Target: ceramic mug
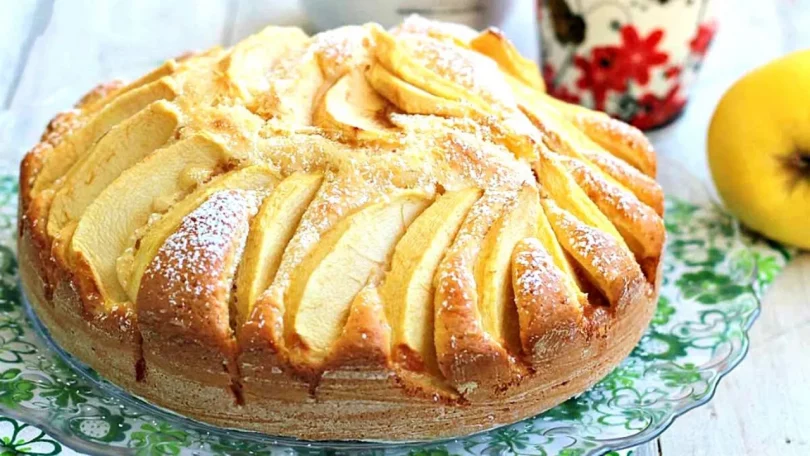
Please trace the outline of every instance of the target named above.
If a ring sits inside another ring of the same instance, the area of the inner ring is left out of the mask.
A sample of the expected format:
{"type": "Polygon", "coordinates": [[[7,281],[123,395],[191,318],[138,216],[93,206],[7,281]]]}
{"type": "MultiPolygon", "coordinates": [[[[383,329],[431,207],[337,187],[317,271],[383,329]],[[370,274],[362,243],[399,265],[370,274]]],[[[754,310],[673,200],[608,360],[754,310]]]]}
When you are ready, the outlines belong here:
{"type": "Polygon", "coordinates": [[[689,87],[697,73],[717,29],[717,0],[538,0],[538,17],[541,39],[543,75],[550,94],[560,99],[604,111],[643,129],[661,127],[676,119],[685,106],[689,87]]]}

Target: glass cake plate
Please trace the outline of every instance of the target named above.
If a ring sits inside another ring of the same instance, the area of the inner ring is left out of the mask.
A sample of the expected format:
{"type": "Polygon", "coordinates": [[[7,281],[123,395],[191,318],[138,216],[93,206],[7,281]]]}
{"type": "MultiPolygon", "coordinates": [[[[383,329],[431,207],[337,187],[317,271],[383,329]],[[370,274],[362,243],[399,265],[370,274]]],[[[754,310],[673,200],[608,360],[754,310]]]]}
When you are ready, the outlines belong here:
{"type": "Polygon", "coordinates": [[[16,169],[0,165],[0,448],[23,454],[54,455],[70,449],[84,453],[104,455],[304,455],[317,454],[422,455],[426,456],[486,454],[541,455],[592,455],[632,447],[646,442],[662,433],[676,418],[710,400],[720,380],[745,357],[749,341],[747,331],[758,314],[761,295],[790,258],[793,252],[748,233],[716,204],[700,184],[675,163],[661,164],[661,180],[668,192],[665,221],[668,235],[661,293],[657,311],[642,340],[627,359],[590,390],[538,416],[521,422],[460,439],[407,444],[348,442],[305,442],[207,426],[143,402],[100,378],[97,374],[55,346],[28,306],[18,281],[15,248],[17,189],[16,169]]]}

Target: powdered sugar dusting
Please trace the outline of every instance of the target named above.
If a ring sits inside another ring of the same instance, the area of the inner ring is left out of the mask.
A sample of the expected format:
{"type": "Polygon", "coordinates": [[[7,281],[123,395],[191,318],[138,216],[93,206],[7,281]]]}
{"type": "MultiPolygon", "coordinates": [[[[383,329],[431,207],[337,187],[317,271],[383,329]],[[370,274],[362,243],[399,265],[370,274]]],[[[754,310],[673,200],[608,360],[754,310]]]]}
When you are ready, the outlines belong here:
{"type": "MultiPolygon", "coordinates": [[[[283,333],[284,299],[296,271],[329,230],[367,205],[385,201],[402,190],[416,190],[427,195],[473,187],[485,190],[469,211],[434,278],[441,301],[436,303],[439,314],[465,319],[447,341],[452,351],[464,345],[465,331],[475,332],[479,342],[497,345],[483,329],[477,306],[476,269],[487,234],[505,210],[516,204],[517,190],[524,185],[537,185],[531,166],[553,132],[541,132],[518,107],[511,83],[495,61],[464,46],[477,34],[473,30],[411,16],[387,38],[398,54],[393,60],[379,54],[383,43],[378,26],[352,26],[325,32],[284,47],[282,52],[247,52],[239,72],[224,67],[229,51],[222,50],[184,61],[179,70],[164,78],[182,93],[173,102],[182,113],[182,124],[172,141],[201,132],[223,139],[222,161],[210,174],[226,173],[252,165],[269,165],[283,177],[299,172],[324,174],[322,185],[302,217],[283,253],[269,291],[276,302],[272,311],[259,313],[280,337],[283,333]],[[354,139],[313,125],[313,113],[320,115],[325,92],[346,73],[363,74],[381,98],[374,109],[360,109],[357,93],[345,94],[349,109],[329,111],[338,123],[362,129],[363,122],[340,121],[340,115],[371,113],[385,128],[364,130],[354,139]],[[374,84],[366,70],[372,64],[387,65],[388,78],[374,84]],[[402,93],[418,98],[417,102],[396,104],[402,93]],[[259,87],[246,97],[240,87],[259,87]]],[[[141,293],[148,289],[150,305],[138,310],[164,325],[186,329],[195,324],[212,324],[223,330],[229,329],[228,302],[237,261],[245,244],[250,218],[263,194],[228,189],[217,193],[182,219],[179,228],[167,238],[142,276],[141,293]],[[204,313],[209,323],[200,323],[199,315],[204,313]]],[[[549,215],[562,246],[591,274],[611,282],[628,284],[634,259],[612,237],[554,206],[549,215]]],[[[517,299],[538,299],[569,293],[570,277],[564,276],[538,239],[527,239],[513,266],[520,270],[513,283],[517,299]]],[[[629,221],[650,216],[621,180],[596,173],[590,163],[567,159],[568,171],[604,212],[609,207],[629,221]]],[[[622,146],[646,150],[638,132],[617,122],[580,117],[579,128],[586,124],[596,133],[623,138],[622,146]]],[[[82,111],[72,111],[55,118],[45,135],[40,151],[54,145],[86,123],[82,111]]],[[[569,147],[583,149],[569,155],[587,158],[599,166],[617,168],[615,159],[575,129],[569,147]]],[[[132,243],[184,195],[165,195],[157,200],[148,224],[133,233],[132,243]]],[[[119,275],[129,277],[135,245],[121,255],[119,275]]],[[[250,46],[272,46],[258,38],[250,46]]],[[[525,307],[518,310],[523,317],[532,311],[525,307]]]]}
{"type": "Polygon", "coordinates": [[[559,283],[549,279],[548,275],[553,274],[557,269],[552,260],[540,241],[534,237],[521,241],[521,249],[515,257],[514,262],[519,272],[515,281],[515,289],[518,297],[532,296],[537,297],[553,293],[559,293],[559,283]]]}
{"type": "MultiPolygon", "coordinates": [[[[163,291],[168,307],[183,306],[188,298],[196,299],[203,296],[212,296],[228,288],[224,281],[231,278],[229,274],[222,274],[221,268],[226,261],[226,255],[234,255],[234,250],[231,245],[234,241],[234,233],[238,230],[240,225],[246,225],[250,213],[255,211],[257,203],[255,195],[246,192],[234,191],[223,191],[217,193],[185,217],[176,232],[169,236],[150,265],[144,273],[143,283],[163,283],[166,287],[163,291]],[[203,280],[208,278],[218,278],[218,281],[203,280]]],[[[176,323],[181,325],[185,323],[182,319],[176,323]]],[[[235,254],[242,248],[237,246],[235,254]]]]}
{"type": "Polygon", "coordinates": [[[461,86],[473,94],[483,98],[486,102],[515,111],[516,106],[512,92],[495,62],[473,51],[465,49],[451,43],[423,36],[409,36],[403,35],[399,37],[401,44],[407,47],[409,53],[418,63],[431,70],[440,76],[461,86]]]}
{"type": "Polygon", "coordinates": [[[41,138],[42,142],[49,144],[53,147],[57,146],[72,132],[81,128],[86,124],[87,118],[81,115],[81,111],[77,109],[63,111],[51,120],[41,138]]]}
{"type": "Polygon", "coordinates": [[[575,325],[569,324],[581,314],[581,305],[575,295],[566,288],[566,278],[556,266],[540,241],[535,238],[529,238],[520,242],[516,249],[513,266],[517,272],[514,284],[515,296],[521,328],[531,341],[531,349],[536,355],[549,349],[551,344],[558,344],[571,339],[575,333],[575,325]]]}
{"type": "Polygon", "coordinates": [[[471,41],[479,32],[467,26],[459,24],[443,22],[428,19],[419,15],[413,14],[404,19],[402,23],[393,29],[391,33],[398,34],[419,34],[429,36],[436,39],[451,40],[457,40],[466,43],[471,41]]]}
{"type": "Polygon", "coordinates": [[[333,79],[347,72],[351,69],[362,66],[370,60],[369,50],[372,44],[369,28],[361,26],[347,26],[320,33],[313,38],[313,49],[317,56],[326,79],[333,79]]]}
{"type": "Polygon", "coordinates": [[[639,265],[632,256],[609,235],[580,221],[568,213],[559,208],[553,203],[548,203],[547,212],[558,236],[565,249],[572,255],[610,300],[612,304],[619,302],[621,298],[627,295],[628,287],[634,283],[643,280],[639,265]]]}

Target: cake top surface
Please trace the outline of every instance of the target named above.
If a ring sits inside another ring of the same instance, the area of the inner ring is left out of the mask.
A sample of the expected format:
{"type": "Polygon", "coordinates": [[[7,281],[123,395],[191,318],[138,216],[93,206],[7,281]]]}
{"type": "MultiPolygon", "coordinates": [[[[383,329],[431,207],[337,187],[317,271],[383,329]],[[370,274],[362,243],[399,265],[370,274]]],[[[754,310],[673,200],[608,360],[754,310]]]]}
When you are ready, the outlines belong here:
{"type": "Polygon", "coordinates": [[[650,144],[639,131],[598,112],[550,98],[539,71],[495,28],[481,32],[414,16],[389,31],[373,24],[344,27],[310,36],[293,27],[269,27],[228,49],[217,48],[172,59],[130,84],[104,84],[82,100],[75,110],[59,115],[27,160],[37,170],[23,185],[27,215],[52,251],[56,262],[87,279],[78,285],[92,318],[123,318],[120,328],[131,331],[136,318],[145,344],[189,339],[228,358],[235,347],[262,343],[304,377],[344,363],[385,359],[438,380],[429,387],[466,396],[488,381],[469,370],[481,359],[500,360],[480,370],[501,379],[524,376],[518,357],[541,361],[552,344],[546,335],[585,331],[587,319],[607,308],[616,311],[653,288],[663,243],[662,194],[654,180],[655,160],[650,144]]]}

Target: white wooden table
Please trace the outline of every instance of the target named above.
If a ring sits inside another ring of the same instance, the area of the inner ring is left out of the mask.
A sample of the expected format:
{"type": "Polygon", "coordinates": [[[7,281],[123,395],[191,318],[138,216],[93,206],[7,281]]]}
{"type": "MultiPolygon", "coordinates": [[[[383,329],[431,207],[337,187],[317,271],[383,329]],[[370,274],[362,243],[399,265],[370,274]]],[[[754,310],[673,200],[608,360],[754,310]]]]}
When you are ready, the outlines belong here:
{"type": "MultiPolygon", "coordinates": [[[[266,0],[211,0],[197,1],[125,0],[104,2],[91,0],[0,0],[0,122],[18,122],[17,131],[23,132],[23,143],[33,144],[53,112],[43,106],[68,106],[95,83],[118,77],[130,78],[171,56],[220,43],[229,45],[268,24],[306,24],[306,18],[296,1],[266,0]],[[7,109],[15,112],[14,119],[6,113],[7,109]]],[[[747,359],[722,382],[714,400],[682,417],[659,439],[636,450],[638,455],[810,455],[810,262],[810,256],[805,254],[794,261],[773,286],[764,303],[763,312],[752,331],[751,351],[747,359]]],[[[679,161],[710,186],[705,157],[705,134],[713,108],[726,88],[749,69],[793,50],[810,46],[810,0],[732,0],[721,20],[720,31],[703,69],[684,117],[672,126],[651,134],[659,153],[679,161]]],[[[500,25],[525,54],[536,58],[537,50],[532,0],[512,0],[509,13],[500,25]]],[[[0,160],[16,163],[25,150],[7,150],[0,145],[0,160]]]]}

